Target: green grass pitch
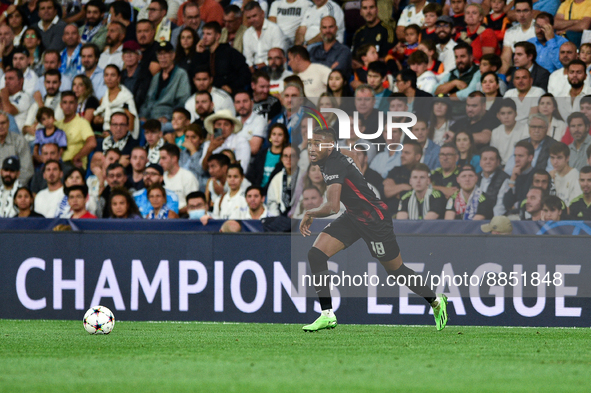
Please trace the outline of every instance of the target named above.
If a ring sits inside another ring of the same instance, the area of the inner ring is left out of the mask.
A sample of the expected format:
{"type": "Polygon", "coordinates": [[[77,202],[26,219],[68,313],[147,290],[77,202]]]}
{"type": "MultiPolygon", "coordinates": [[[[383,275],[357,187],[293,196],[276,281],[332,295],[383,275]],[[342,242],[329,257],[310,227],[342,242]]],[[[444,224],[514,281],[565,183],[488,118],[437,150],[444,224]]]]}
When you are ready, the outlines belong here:
{"type": "Polygon", "coordinates": [[[26,321],[0,320],[0,392],[162,392],[412,392],[590,392],[589,373],[591,369],[590,329],[471,327],[450,326],[438,333],[433,326],[340,325],[334,330],[311,333],[302,333],[300,325],[266,324],[175,323],[117,322],[110,336],[90,335],[83,329],[82,321],[26,321]]]}

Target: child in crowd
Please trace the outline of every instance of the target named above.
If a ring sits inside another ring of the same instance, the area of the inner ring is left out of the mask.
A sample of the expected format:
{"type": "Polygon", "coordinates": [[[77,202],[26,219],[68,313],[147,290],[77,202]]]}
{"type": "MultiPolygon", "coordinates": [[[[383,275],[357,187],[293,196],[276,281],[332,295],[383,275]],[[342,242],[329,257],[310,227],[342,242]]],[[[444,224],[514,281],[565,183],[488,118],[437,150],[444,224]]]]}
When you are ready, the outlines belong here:
{"type": "Polygon", "coordinates": [[[497,113],[497,117],[501,123],[501,124],[492,131],[490,146],[497,148],[501,157],[501,164],[505,165],[513,153],[516,143],[521,140],[529,137],[528,127],[522,123],[517,124],[516,119],[517,115],[516,104],[512,99],[502,99],[497,113]]]}
{"type": "Polygon", "coordinates": [[[568,146],[560,141],[550,146],[550,162],[554,169],[549,173],[553,179],[556,191],[556,195],[568,206],[572,200],[583,193],[579,184],[579,171],[569,165],[570,150],[568,146]]]}
{"type": "Polygon", "coordinates": [[[38,110],[36,117],[37,121],[42,124],[44,128],[38,129],[35,133],[34,149],[33,156],[35,163],[40,164],[42,163],[40,154],[42,146],[47,143],[54,143],[58,145],[60,149],[60,156],[67,147],[67,138],[64,131],[55,127],[55,115],[53,110],[48,107],[43,107],[38,110]]]}
{"type": "Polygon", "coordinates": [[[438,84],[438,80],[434,73],[428,70],[428,64],[429,60],[427,54],[420,50],[411,54],[408,60],[408,65],[411,70],[415,71],[417,78],[417,88],[426,92],[430,94],[433,94],[438,84]]]}
{"type": "Polygon", "coordinates": [[[437,40],[426,39],[422,39],[418,46],[418,50],[425,52],[428,57],[428,65],[427,70],[432,72],[436,75],[441,75],[444,71],[444,64],[438,60],[438,53],[436,45],[437,40]]]}
{"type": "Polygon", "coordinates": [[[423,9],[424,19],[424,23],[423,28],[421,31],[419,42],[421,42],[426,39],[437,41],[438,37],[435,31],[435,25],[438,17],[442,15],[442,8],[440,4],[434,3],[427,3],[423,9]]]}
{"type": "Polygon", "coordinates": [[[391,58],[395,59],[400,69],[407,67],[407,61],[410,55],[418,49],[420,33],[420,28],[417,24],[412,24],[405,27],[405,43],[400,42],[393,48],[389,51],[386,57],[386,61],[390,60],[391,58]]]}
{"type": "Polygon", "coordinates": [[[579,59],[583,61],[586,65],[586,72],[587,74],[586,83],[591,86],[591,43],[584,43],[580,45],[579,54],[579,59]]]}
{"type": "Polygon", "coordinates": [[[455,31],[456,33],[466,28],[466,24],[464,18],[464,14],[467,4],[467,0],[450,0],[450,7],[453,12],[452,19],[453,17],[455,31]]]}
{"type": "Polygon", "coordinates": [[[498,40],[502,44],[506,30],[511,24],[504,10],[506,6],[505,0],[491,0],[491,6],[492,12],[490,15],[486,16],[483,23],[493,30],[498,40]]]}
{"type": "Polygon", "coordinates": [[[164,139],[162,134],[161,125],[160,121],[154,119],[150,119],[145,122],[144,127],[144,133],[146,141],[146,146],[148,153],[148,160],[150,163],[157,164],[159,163],[160,157],[159,149],[166,143],[164,139]]]}
{"type": "Polygon", "coordinates": [[[355,54],[358,61],[360,61],[363,65],[362,67],[355,70],[355,81],[357,81],[364,84],[367,83],[367,72],[369,64],[380,59],[375,45],[371,44],[365,44],[360,46],[357,50],[355,54]]]}
{"type": "Polygon", "coordinates": [[[173,129],[173,133],[168,133],[163,136],[167,143],[175,144],[182,150],[186,149],[183,145],[185,141],[185,132],[189,124],[191,124],[191,116],[189,112],[184,108],[174,108],[172,116],[171,123],[173,129]]]}

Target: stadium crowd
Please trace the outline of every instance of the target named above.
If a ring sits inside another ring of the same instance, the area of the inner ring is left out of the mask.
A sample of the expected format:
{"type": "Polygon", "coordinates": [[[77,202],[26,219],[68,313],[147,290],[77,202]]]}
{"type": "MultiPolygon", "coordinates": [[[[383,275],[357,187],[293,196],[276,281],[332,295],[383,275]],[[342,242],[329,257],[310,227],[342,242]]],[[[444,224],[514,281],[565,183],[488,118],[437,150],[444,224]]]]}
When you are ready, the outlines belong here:
{"type": "MultiPolygon", "coordinates": [[[[341,108],[350,116],[351,139],[338,141],[340,147],[349,148],[357,166],[397,219],[487,220],[502,215],[524,220],[591,220],[591,0],[567,0],[374,0],[346,1],[340,4],[330,0],[222,0],[82,1],[31,0],[0,4],[0,160],[1,164],[0,217],[129,218],[164,219],[233,220],[273,218],[277,229],[323,202],[326,186],[319,167],[308,164],[306,131],[312,108],[341,108]],[[411,130],[416,140],[399,129],[374,137],[385,111],[416,113],[418,120],[411,130]],[[368,149],[350,148],[360,142],[368,149]]],[[[328,125],[339,128],[336,114],[323,113],[328,125]]]]}

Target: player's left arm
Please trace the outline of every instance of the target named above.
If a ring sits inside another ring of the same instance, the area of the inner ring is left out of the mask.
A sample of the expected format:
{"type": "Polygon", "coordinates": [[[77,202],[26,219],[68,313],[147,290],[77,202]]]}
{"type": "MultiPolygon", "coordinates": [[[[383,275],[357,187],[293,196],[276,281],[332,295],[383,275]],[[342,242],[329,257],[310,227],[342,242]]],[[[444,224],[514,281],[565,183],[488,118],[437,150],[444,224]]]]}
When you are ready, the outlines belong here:
{"type": "Polygon", "coordinates": [[[314,218],[321,218],[330,216],[339,212],[340,210],[340,197],[342,188],[342,184],[338,183],[333,183],[326,188],[326,197],[327,201],[317,208],[311,209],[305,212],[304,216],[300,224],[300,231],[304,237],[312,235],[309,228],[314,218]]]}

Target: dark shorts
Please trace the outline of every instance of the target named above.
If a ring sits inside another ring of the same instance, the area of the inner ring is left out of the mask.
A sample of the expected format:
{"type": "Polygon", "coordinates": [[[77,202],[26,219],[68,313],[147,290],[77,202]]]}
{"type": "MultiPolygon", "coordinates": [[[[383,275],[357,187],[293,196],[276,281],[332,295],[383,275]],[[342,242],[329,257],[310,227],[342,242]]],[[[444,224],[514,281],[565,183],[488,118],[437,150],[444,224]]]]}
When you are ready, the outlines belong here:
{"type": "Polygon", "coordinates": [[[372,255],[380,261],[385,262],[395,259],[401,253],[395,237],[391,219],[376,221],[365,223],[359,221],[354,217],[345,213],[326,226],[322,231],[342,242],[346,248],[350,246],[361,238],[365,241],[372,255]]]}

